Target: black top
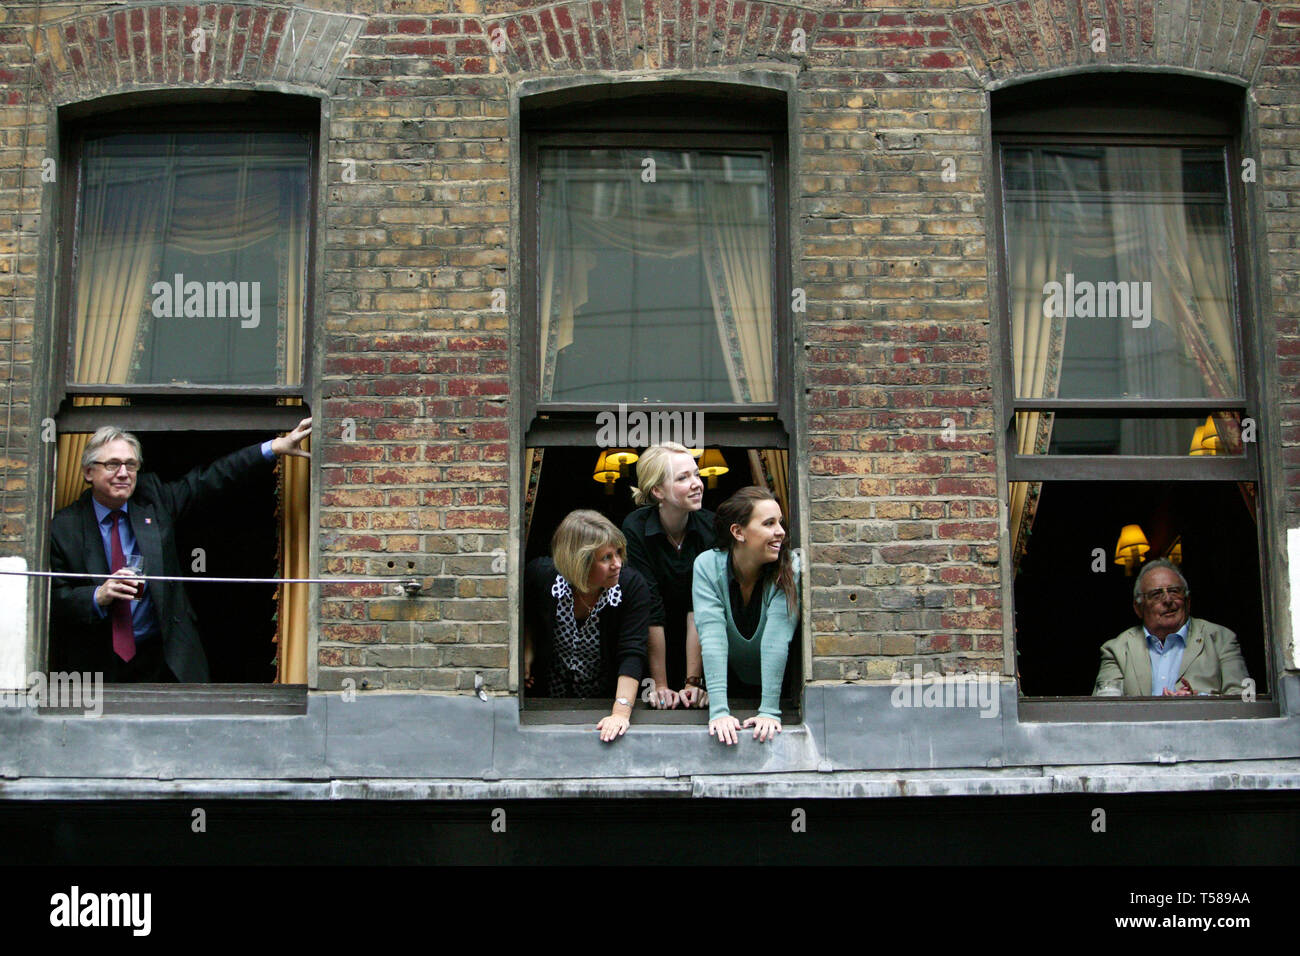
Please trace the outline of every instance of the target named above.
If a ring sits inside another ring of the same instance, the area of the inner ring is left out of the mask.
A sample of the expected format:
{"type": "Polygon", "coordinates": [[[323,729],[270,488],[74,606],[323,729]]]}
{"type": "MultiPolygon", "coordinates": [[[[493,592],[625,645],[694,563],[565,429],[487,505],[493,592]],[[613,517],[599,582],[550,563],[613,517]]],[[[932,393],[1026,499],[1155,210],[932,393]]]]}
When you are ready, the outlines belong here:
{"type": "Polygon", "coordinates": [[[680,552],[673,546],[660,523],[657,506],[649,505],[634,510],[623,521],[622,530],[627,540],[627,563],[649,582],[653,606],[649,623],[663,626],[665,630],[667,680],[671,689],[681,690],[685,682],[685,657],[686,617],[693,610],[692,593],[692,575],[695,558],[714,545],[714,513],[703,509],[689,513],[680,552]]]}
{"type": "Polygon", "coordinates": [[[742,591],[730,555],[728,555],[727,568],[731,609],[737,630],[746,639],[752,638],[757,628],[762,612],[765,583],[761,575],[751,594],[748,605],[744,604],[742,591]]]}
{"type": "MultiPolygon", "coordinates": [[[[557,672],[558,685],[576,688],[559,696],[594,696],[614,698],[618,676],[629,676],[640,682],[646,672],[648,628],[652,597],[646,581],[632,568],[624,567],[618,580],[618,604],[608,603],[597,614],[600,654],[599,676],[590,687],[568,679],[569,675],[557,672]]],[[[555,642],[560,625],[560,599],[553,592],[560,576],[551,557],[539,557],[528,563],[525,574],[525,620],[533,636],[535,658],[532,669],[534,683],[530,693],[535,696],[551,696],[552,671],[558,664],[555,642]]]]}

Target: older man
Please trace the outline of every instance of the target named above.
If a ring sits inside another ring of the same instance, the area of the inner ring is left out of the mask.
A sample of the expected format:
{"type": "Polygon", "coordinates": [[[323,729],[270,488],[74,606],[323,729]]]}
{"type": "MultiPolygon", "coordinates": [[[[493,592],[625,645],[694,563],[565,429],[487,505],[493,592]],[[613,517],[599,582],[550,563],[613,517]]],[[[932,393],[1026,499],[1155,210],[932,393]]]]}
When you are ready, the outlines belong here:
{"type": "Polygon", "coordinates": [[[139,474],[143,454],[136,436],[109,425],[95,432],[82,455],[83,477],[90,487],[78,501],[54,514],[51,529],[51,570],[106,575],[101,584],[84,578],[53,578],[51,609],[52,658],[67,670],[102,672],[107,682],[207,682],[208,669],[193,610],[181,582],[132,580],[132,556],[142,557],[145,575],[181,576],[181,564],[175,545],[175,523],[193,506],[203,504],[226,488],[268,466],[279,455],[310,457],[300,446],[311,430],[310,417],[286,435],[238,451],[167,483],[150,474],[139,474]]]}
{"type": "Polygon", "coordinates": [[[1195,694],[1240,694],[1249,675],[1234,633],[1224,627],[1191,616],[1188,582],[1174,565],[1162,559],[1145,564],[1135,583],[1133,608],[1143,625],[1131,628],[1102,646],[1100,667],[1093,695],[1114,694],[1106,688],[1108,682],[1121,681],[1124,696],[1183,696],[1195,694]]]}

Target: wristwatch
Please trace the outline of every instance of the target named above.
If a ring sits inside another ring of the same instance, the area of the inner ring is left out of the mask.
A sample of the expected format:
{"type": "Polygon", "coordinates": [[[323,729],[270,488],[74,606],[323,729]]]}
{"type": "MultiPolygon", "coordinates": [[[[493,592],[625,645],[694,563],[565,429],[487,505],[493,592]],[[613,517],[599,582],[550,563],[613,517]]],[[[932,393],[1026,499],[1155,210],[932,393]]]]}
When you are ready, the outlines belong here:
{"type": "Polygon", "coordinates": [[[694,686],[701,689],[705,689],[704,679],[699,676],[687,676],[685,683],[689,686],[694,686]]]}
{"type": "Polygon", "coordinates": [[[633,703],[630,699],[623,697],[616,698],[616,703],[626,706],[630,708],[633,707],[633,703]]]}

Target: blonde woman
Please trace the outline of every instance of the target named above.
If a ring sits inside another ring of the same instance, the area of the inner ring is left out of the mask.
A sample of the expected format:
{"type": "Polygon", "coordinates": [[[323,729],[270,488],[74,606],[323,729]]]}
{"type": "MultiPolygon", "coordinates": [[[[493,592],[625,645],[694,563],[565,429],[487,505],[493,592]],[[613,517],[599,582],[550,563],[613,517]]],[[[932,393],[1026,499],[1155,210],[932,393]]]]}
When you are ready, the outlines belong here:
{"type": "Polygon", "coordinates": [[[614,696],[611,713],[596,724],[602,741],[612,741],[626,732],[647,659],[647,631],[651,605],[650,587],[636,571],[625,567],[626,540],[606,517],[592,510],[575,510],[565,517],[552,536],[550,557],[537,558],[528,564],[525,577],[525,634],[524,679],[526,688],[537,688],[539,696],[588,698],[614,696]]]}
{"type": "Polygon", "coordinates": [[[652,707],[702,706],[704,700],[703,667],[692,604],[692,571],[696,557],[714,545],[714,514],[702,508],[703,485],[695,459],[683,445],[669,442],[650,447],[637,461],[637,487],[633,489],[634,502],[640,506],[623,521],[623,532],[627,540],[629,565],[647,579],[653,597],[649,633],[649,675],[654,682],[654,691],[648,699],[652,707]]]}

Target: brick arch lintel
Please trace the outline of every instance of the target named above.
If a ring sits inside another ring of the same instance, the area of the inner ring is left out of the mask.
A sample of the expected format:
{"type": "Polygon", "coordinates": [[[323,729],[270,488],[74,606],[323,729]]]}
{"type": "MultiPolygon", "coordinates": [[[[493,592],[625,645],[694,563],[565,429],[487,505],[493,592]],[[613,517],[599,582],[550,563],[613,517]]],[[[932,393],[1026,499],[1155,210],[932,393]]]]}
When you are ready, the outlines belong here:
{"type": "Polygon", "coordinates": [[[124,92],[152,89],[205,88],[283,89],[301,92],[330,92],[352,47],[367,21],[362,17],[294,7],[245,2],[197,4],[139,3],[86,14],[79,14],[42,23],[31,31],[35,67],[50,103],[56,106],[124,92]]]}
{"type": "Polygon", "coordinates": [[[667,84],[697,85],[702,90],[706,87],[716,90],[731,88],[758,88],[775,90],[790,96],[794,95],[798,68],[793,65],[771,63],[762,65],[743,64],[726,71],[686,69],[631,73],[600,71],[524,77],[514,85],[514,95],[521,100],[565,92],[596,91],[605,88],[625,94],[634,93],[641,87],[648,93],[667,84]]]}
{"type": "Polygon", "coordinates": [[[1028,4],[1020,0],[1000,0],[949,14],[953,32],[984,86],[993,89],[1028,79],[1115,68],[1161,68],[1250,84],[1263,60],[1276,17],[1267,4],[1254,0],[1192,0],[1187,18],[1176,17],[1169,5],[1143,0],[1120,0],[1098,7],[1075,3],[1028,4]],[[1099,48],[1097,29],[1105,49],[1099,48]]]}
{"type": "Polygon", "coordinates": [[[988,81],[984,87],[992,92],[1041,81],[1069,77],[1084,77],[1102,74],[1129,74],[1178,75],[1216,81],[1232,86],[1246,88],[1250,87],[1250,81],[1245,77],[1235,74],[1226,74],[1208,70],[1197,70],[1175,65],[1107,63],[1103,64],[1083,64],[1060,67],[1028,73],[1020,73],[988,81]]]}
{"type": "Polygon", "coordinates": [[[646,70],[691,70],[748,64],[799,64],[815,43],[822,24],[822,12],[809,6],[765,0],[596,0],[557,0],[530,9],[481,19],[482,38],[508,75],[615,72],[646,70]]]}

